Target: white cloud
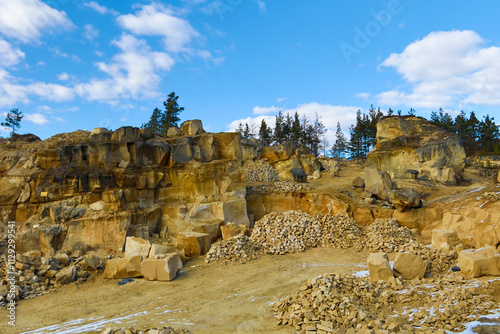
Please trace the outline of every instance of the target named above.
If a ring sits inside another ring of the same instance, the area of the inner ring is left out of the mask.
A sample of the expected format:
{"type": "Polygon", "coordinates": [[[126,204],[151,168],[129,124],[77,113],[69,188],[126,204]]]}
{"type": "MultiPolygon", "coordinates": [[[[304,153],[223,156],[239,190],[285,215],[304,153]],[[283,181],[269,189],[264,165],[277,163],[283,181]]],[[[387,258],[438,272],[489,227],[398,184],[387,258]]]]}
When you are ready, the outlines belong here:
{"type": "Polygon", "coordinates": [[[153,52],[145,42],[127,34],[123,34],[120,39],[112,42],[122,51],[115,55],[111,63],[99,62],[96,65],[100,70],[110,76],[106,79],[93,79],[88,83],[80,84],[75,87],[75,91],[80,95],[85,97],[89,100],[97,100],[115,103],[115,99],[120,98],[153,97],[157,95],[156,87],[162,79],[157,72],[170,70],[175,61],[166,53],[162,52],[153,52]]]}
{"type": "MultiPolygon", "coordinates": [[[[350,125],[355,123],[357,111],[362,108],[351,106],[338,106],[326,104],[322,104],[315,102],[301,104],[296,107],[282,111],[283,115],[290,114],[292,117],[297,110],[300,117],[304,115],[312,122],[316,117],[316,113],[320,116],[323,123],[328,131],[326,134],[331,146],[333,144],[337,123],[340,122],[344,132],[347,132],[350,125]]],[[[237,128],[239,124],[251,123],[255,124],[258,130],[263,119],[272,127],[275,127],[275,116],[270,116],[260,115],[255,117],[249,117],[236,120],[230,123],[227,128],[228,131],[233,131],[237,128]]],[[[260,107],[254,107],[254,109],[260,107]]]]}
{"type": "Polygon", "coordinates": [[[451,107],[470,103],[488,105],[500,105],[500,97],[496,92],[500,90],[500,48],[495,46],[489,47],[483,47],[484,41],[475,31],[443,31],[432,33],[423,38],[408,45],[402,53],[398,54],[393,53],[381,63],[380,67],[393,67],[409,85],[409,90],[393,90],[380,93],[377,97],[380,104],[391,106],[406,106],[418,108],[428,108],[451,107]]]}
{"type": "Polygon", "coordinates": [[[159,4],[153,3],[150,5],[145,5],[141,6],[139,11],[134,14],[120,15],[117,20],[121,27],[127,29],[136,35],[163,36],[166,50],[173,52],[190,51],[188,46],[194,38],[200,35],[188,22],[181,18],[174,16],[173,10],[167,8],[159,4]]]}
{"type": "Polygon", "coordinates": [[[354,96],[355,97],[365,100],[368,100],[371,96],[371,94],[370,93],[362,92],[357,92],[359,93],[355,93],[354,96]]]}
{"type": "Polygon", "coordinates": [[[51,122],[42,114],[40,113],[35,113],[33,114],[26,114],[24,115],[24,119],[30,122],[34,123],[38,125],[43,125],[51,122]]]}
{"type": "Polygon", "coordinates": [[[67,73],[63,72],[64,73],[60,73],[57,77],[59,80],[64,81],[68,80],[70,77],[67,73]]]}
{"type": "Polygon", "coordinates": [[[275,116],[269,116],[259,115],[261,116],[253,117],[248,117],[243,119],[239,119],[232,122],[227,126],[227,131],[234,132],[238,127],[240,123],[244,125],[245,124],[249,124],[249,126],[254,125],[258,131],[259,128],[261,124],[262,120],[265,120],[267,125],[273,127],[275,126],[275,116]]]}
{"type": "Polygon", "coordinates": [[[281,109],[274,106],[268,107],[263,107],[255,106],[253,109],[253,114],[261,115],[265,114],[276,113],[281,109]]]}
{"type": "Polygon", "coordinates": [[[95,29],[91,24],[87,24],[84,26],[84,30],[83,34],[84,38],[85,38],[91,41],[95,39],[99,34],[99,30],[95,29]]]}
{"type": "Polygon", "coordinates": [[[38,41],[44,31],[58,31],[61,29],[68,29],[74,26],[67,16],[65,12],[56,10],[40,0],[0,0],[0,33],[6,36],[17,39],[23,42],[29,42],[38,41]]]}
{"type": "Polygon", "coordinates": [[[14,47],[8,42],[2,39],[0,39],[0,67],[6,67],[18,64],[25,56],[25,54],[19,49],[14,47]]]}
{"type": "Polygon", "coordinates": [[[100,5],[95,1],[91,1],[83,4],[85,6],[97,12],[97,13],[104,14],[118,15],[119,14],[116,10],[110,9],[104,6],[100,5]]]}
{"type": "Polygon", "coordinates": [[[281,98],[277,98],[276,101],[278,102],[282,102],[286,100],[288,98],[283,98],[285,97],[281,98]]]}
{"type": "Polygon", "coordinates": [[[29,96],[35,95],[40,97],[45,100],[60,102],[72,100],[74,97],[74,93],[72,89],[61,85],[44,83],[42,82],[36,82],[25,85],[17,84],[18,79],[10,75],[7,71],[0,69],[0,107],[12,105],[19,102],[26,103],[30,102],[29,96]]]}

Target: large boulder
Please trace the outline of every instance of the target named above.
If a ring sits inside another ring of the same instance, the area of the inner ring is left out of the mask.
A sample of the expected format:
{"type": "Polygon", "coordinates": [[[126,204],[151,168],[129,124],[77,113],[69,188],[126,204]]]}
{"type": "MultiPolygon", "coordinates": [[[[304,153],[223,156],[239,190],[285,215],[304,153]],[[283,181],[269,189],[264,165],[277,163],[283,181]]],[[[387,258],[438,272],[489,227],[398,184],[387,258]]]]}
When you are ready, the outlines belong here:
{"type": "Polygon", "coordinates": [[[75,281],[76,275],[76,267],[74,266],[70,266],[62,269],[56,274],[56,281],[60,283],[61,284],[67,284],[75,281]]]}
{"type": "Polygon", "coordinates": [[[189,257],[195,256],[202,255],[206,254],[210,248],[211,243],[209,234],[194,232],[182,232],[177,235],[177,242],[184,246],[185,255],[189,257]]]}
{"type": "Polygon", "coordinates": [[[374,281],[384,280],[388,280],[394,277],[392,268],[390,266],[388,257],[386,253],[373,253],[368,257],[367,261],[370,277],[374,281]]]}
{"type": "Polygon", "coordinates": [[[217,154],[220,159],[237,160],[242,160],[243,155],[240,141],[241,139],[240,134],[236,132],[232,133],[233,132],[224,132],[222,133],[214,133],[213,136],[214,139],[217,144],[218,154],[217,154]]]}
{"type": "Polygon", "coordinates": [[[352,186],[355,188],[365,188],[365,183],[364,179],[360,177],[356,177],[353,181],[352,186]]]}
{"type": "Polygon", "coordinates": [[[283,144],[271,146],[267,146],[262,149],[261,159],[267,160],[272,163],[273,162],[287,160],[294,156],[299,146],[294,142],[288,141],[283,144]]]}
{"type": "Polygon", "coordinates": [[[189,162],[193,160],[195,152],[194,147],[194,140],[190,137],[182,137],[176,139],[172,144],[171,165],[182,164],[189,162]]]}
{"type": "Polygon", "coordinates": [[[303,168],[294,168],[290,170],[290,174],[295,182],[300,183],[306,183],[307,181],[307,175],[303,168]]]}
{"type": "Polygon", "coordinates": [[[203,133],[202,134],[193,138],[197,145],[200,151],[199,161],[204,162],[208,162],[219,159],[219,151],[217,142],[214,139],[214,134],[203,133]]]}
{"type": "Polygon", "coordinates": [[[106,262],[106,264],[103,275],[103,279],[119,279],[137,277],[141,277],[141,267],[142,257],[139,255],[136,256],[128,257],[111,259],[106,262]]]}
{"type": "Polygon", "coordinates": [[[188,136],[193,137],[201,134],[205,132],[203,128],[201,120],[192,120],[186,121],[182,123],[180,129],[182,133],[186,136],[188,136]]]}
{"type": "Polygon", "coordinates": [[[443,230],[432,230],[432,248],[439,249],[445,251],[450,251],[462,245],[458,236],[455,231],[443,230]]]}
{"type": "Polygon", "coordinates": [[[80,263],[80,266],[84,269],[88,271],[94,271],[98,269],[101,265],[101,258],[96,255],[86,255],[80,263]]]}
{"type": "Polygon", "coordinates": [[[126,239],[125,250],[125,256],[134,256],[138,255],[143,257],[141,258],[147,258],[150,251],[151,246],[151,242],[147,240],[141,238],[133,237],[127,237],[126,239]]]}
{"type": "Polygon", "coordinates": [[[474,278],[484,276],[500,276],[500,255],[495,247],[485,247],[481,249],[473,251],[463,251],[459,253],[458,262],[459,267],[464,275],[474,278]]]}
{"type": "Polygon", "coordinates": [[[368,167],[365,170],[365,190],[371,193],[376,197],[381,200],[388,201],[388,196],[387,192],[393,188],[391,176],[385,171],[380,171],[374,168],[368,167]]]}
{"type": "Polygon", "coordinates": [[[167,131],[167,137],[171,137],[182,136],[183,134],[183,132],[178,128],[174,126],[170,127],[169,127],[167,131]]]}
{"type": "Polygon", "coordinates": [[[411,208],[418,208],[422,206],[422,201],[420,195],[413,190],[412,188],[408,187],[403,187],[403,188],[395,190],[388,191],[388,198],[390,202],[394,207],[401,212],[411,208]]]}
{"type": "Polygon", "coordinates": [[[403,277],[406,280],[420,279],[424,277],[427,267],[427,263],[415,254],[405,253],[397,253],[394,264],[394,275],[403,277]]]}
{"type": "Polygon", "coordinates": [[[176,252],[172,250],[175,249],[173,246],[169,246],[155,243],[153,245],[152,243],[148,256],[148,258],[154,258],[154,257],[159,255],[163,255],[174,252],[176,252]]]}
{"type": "Polygon", "coordinates": [[[244,160],[251,159],[253,160],[261,157],[261,154],[264,147],[263,143],[259,140],[254,138],[249,138],[247,139],[242,139],[241,142],[242,151],[244,160]]]}
{"type": "Polygon", "coordinates": [[[459,140],[459,136],[445,132],[422,117],[406,116],[392,116],[383,118],[377,122],[377,141],[375,147],[367,156],[367,165],[371,165],[378,169],[390,172],[393,177],[404,178],[407,170],[417,171],[419,175],[425,176],[433,180],[447,184],[456,184],[465,166],[465,152],[459,140]]]}
{"type": "Polygon", "coordinates": [[[182,261],[177,253],[172,253],[174,254],[169,254],[155,258],[149,258],[145,260],[141,263],[141,273],[143,277],[147,280],[152,281],[172,281],[176,276],[182,269],[182,261]]]}

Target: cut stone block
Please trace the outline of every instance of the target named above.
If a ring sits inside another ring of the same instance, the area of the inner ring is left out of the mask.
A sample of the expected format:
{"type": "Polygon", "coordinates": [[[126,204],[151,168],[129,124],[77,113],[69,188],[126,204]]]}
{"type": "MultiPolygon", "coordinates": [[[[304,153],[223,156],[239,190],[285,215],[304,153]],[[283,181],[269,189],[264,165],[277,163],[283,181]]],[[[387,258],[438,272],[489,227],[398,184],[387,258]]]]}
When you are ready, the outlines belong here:
{"type": "Polygon", "coordinates": [[[143,258],[147,258],[151,247],[151,245],[150,241],[141,238],[133,237],[127,237],[126,239],[125,252],[125,256],[134,256],[139,255],[143,257],[143,258]]]}
{"type": "Polygon", "coordinates": [[[119,279],[137,277],[141,277],[141,266],[142,258],[139,254],[135,256],[120,258],[112,259],[107,261],[103,275],[103,278],[108,279],[119,279]]]}
{"type": "Polygon", "coordinates": [[[495,247],[486,247],[482,249],[473,251],[463,251],[459,253],[458,264],[463,274],[473,278],[483,276],[500,276],[500,256],[495,247]]]}
{"type": "Polygon", "coordinates": [[[388,257],[386,253],[372,253],[368,258],[367,262],[370,275],[370,278],[374,281],[384,280],[388,280],[394,277],[393,272],[390,266],[388,257]]]}
{"type": "Polygon", "coordinates": [[[182,267],[182,261],[177,253],[167,254],[164,258],[151,258],[147,259],[141,263],[141,271],[142,275],[146,280],[155,281],[171,281],[176,277],[177,273],[181,271],[182,267]]]}
{"type": "Polygon", "coordinates": [[[210,241],[210,236],[209,234],[193,232],[182,232],[177,235],[177,243],[184,245],[185,255],[189,257],[207,254],[211,244],[210,241]]]}
{"type": "Polygon", "coordinates": [[[405,253],[397,253],[394,264],[394,275],[404,277],[402,278],[406,280],[420,279],[424,277],[427,267],[427,263],[419,257],[413,254],[405,253]]]}

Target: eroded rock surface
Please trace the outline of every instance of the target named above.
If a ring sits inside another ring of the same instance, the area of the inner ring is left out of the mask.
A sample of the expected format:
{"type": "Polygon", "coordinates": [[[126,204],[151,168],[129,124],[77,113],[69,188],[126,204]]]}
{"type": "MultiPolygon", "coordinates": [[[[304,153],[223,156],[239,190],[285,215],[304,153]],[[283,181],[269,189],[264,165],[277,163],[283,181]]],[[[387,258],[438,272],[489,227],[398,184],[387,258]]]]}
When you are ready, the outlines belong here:
{"type": "Polygon", "coordinates": [[[456,184],[460,178],[465,166],[465,152],[457,136],[443,131],[423,118],[410,116],[392,116],[381,119],[377,124],[377,142],[374,148],[367,156],[367,164],[372,165],[381,170],[387,171],[397,178],[404,178],[407,170],[417,171],[419,176],[424,176],[432,180],[449,184],[456,184]]]}

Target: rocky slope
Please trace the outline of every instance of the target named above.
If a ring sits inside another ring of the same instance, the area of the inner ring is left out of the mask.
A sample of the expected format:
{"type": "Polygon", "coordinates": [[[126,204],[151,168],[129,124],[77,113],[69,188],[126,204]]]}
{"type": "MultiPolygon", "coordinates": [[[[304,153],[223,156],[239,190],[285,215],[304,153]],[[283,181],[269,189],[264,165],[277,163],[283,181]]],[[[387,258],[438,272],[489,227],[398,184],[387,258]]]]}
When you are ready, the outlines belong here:
{"type": "Polygon", "coordinates": [[[460,178],[465,166],[465,153],[458,136],[447,133],[423,118],[411,116],[398,117],[393,116],[381,119],[377,124],[377,141],[375,147],[367,156],[367,164],[372,165],[381,170],[390,172],[392,177],[403,178],[408,170],[416,170],[420,176],[424,176],[432,180],[449,184],[456,184],[460,178]]]}

